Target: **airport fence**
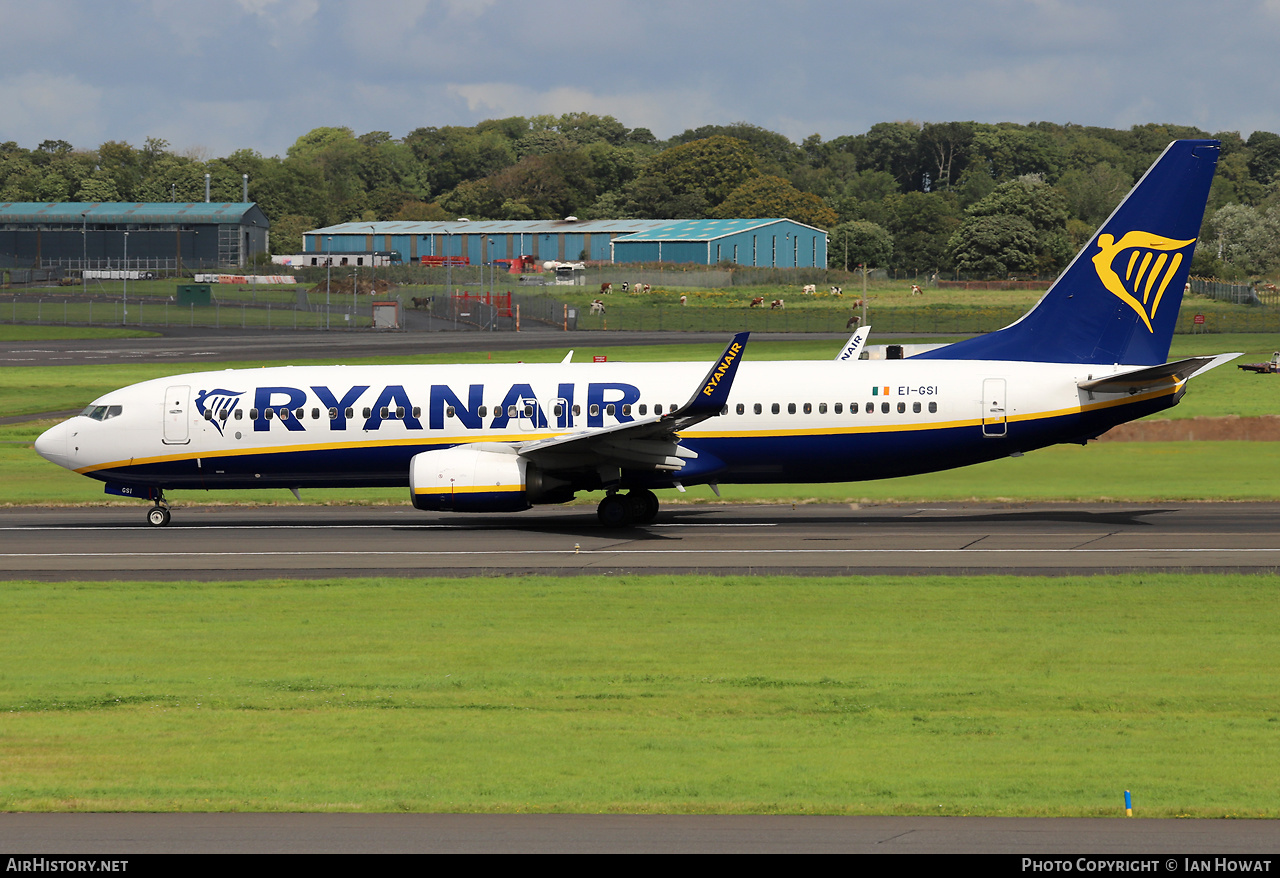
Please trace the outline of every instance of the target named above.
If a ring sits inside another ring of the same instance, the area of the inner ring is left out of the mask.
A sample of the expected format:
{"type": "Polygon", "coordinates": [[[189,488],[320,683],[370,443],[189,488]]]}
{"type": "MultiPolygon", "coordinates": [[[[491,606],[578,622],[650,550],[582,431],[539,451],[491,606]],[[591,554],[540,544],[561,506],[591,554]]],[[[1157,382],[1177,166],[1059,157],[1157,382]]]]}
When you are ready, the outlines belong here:
{"type": "MultiPolygon", "coordinates": [[[[401,301],[402,328],[412,331],[514,331],[540,329],[611,331],[827,333],[849,333],[856,325],[848,311],[817,308],[770,309],[664,305],[632,306],[607,300],[604,313],[545,297],[513,294],[488,301],[476,295],[411,297],[395,294],[376,298],[401,301]]],[[[166,297],[105,297],[12,295],[7,302],[0,298],[0,323],[55,325],[186,327],[335,330],[372,328],[371,298],[334,295],[327,305],[320,296],[299,291],[291,295],[292,301],[219,301],[209,305],[179,304],[166,297]]],[[[994,331],[1017,321],[1027,310],[1019,306],[938,305],[868,308],[867,320],[876,334],[969,335],[994,331]]],[[[1190,301],[1184,303],[1175,331],[1179,333],[1280,332],[1280,308],[1231,306],[1190,301]]]]}
{"type": "Polygon", "coordinates": [[[289,305],[239,303],[202,305],[179,305],[172,301],[140,298],[136,300],[97,300],[78,297],[15,297],[8,304],[0,302],[0,318],[14,324],[159,327],[183,326],[188,327],[280,329],[366,329],[372,325],[372,315],[368,309],[354,311],[350,306],[313,306],[305,308],[289,305]]]}

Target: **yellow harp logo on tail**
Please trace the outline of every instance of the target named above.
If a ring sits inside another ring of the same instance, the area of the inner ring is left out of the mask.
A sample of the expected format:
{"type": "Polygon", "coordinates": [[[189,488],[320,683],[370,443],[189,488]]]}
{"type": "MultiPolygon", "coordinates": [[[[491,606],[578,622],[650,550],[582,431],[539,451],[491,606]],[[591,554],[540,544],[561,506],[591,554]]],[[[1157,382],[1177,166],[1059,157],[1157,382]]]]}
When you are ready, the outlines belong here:
{"type": "Polygon", "coordinates": [[[1117,242],[1112,234],[1101,234],[1096,241],[1099,252],[1092,257],[1098,276],[1105,287],[1132,308],[1139,315],[1150,332],[1154,332],[1152,324],[1165,291],[1184,260],[1183,249],[1195,243],[1195,239],[1175,240],[1144,231],[1129,231],[1117,242]]]}

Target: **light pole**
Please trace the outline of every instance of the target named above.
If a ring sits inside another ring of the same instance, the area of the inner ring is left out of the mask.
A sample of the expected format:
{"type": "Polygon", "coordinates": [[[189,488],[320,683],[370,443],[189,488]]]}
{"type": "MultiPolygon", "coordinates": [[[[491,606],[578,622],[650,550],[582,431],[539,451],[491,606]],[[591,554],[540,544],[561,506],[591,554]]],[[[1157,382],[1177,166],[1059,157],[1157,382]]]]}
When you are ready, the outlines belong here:
{"type": "Polygon", "coordinates": [[[87,210],[82,213],[82,295],[87,297],[87,277],[85,273],[87,269],[87,210]]]}
{"type": "Polygon", "coordinates": [[[328,331],[330,327],[329,309],[330,301],[331,271],[331,247],[332,235],[326,236],[326,330],[328,331]]]}
{"type": "Polygon", "coordinates": [[[122,320],[122,325],[127,323],[127,290],[128,270],[127,247],[129,234],[127,231],[123,233],[124,240],[123,249],[123,297],[122,320]]]}

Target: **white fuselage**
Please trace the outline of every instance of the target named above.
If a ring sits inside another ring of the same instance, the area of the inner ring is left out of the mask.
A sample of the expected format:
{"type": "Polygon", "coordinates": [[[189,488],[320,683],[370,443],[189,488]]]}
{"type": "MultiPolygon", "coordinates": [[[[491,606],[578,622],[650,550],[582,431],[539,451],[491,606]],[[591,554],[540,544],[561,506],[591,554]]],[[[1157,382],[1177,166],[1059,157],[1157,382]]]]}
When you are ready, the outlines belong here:
{"type": "MultiPolygon", "coordinates": [[[[492,365],[283,367],[196,373],[149,381],[106,394],[87,409],[120,407],[112,417],[77,416],[47,431],[36,444],[40,455],[77,472],[119,485],[166,487],[344,486],[408,484],[408,459],[420,452],[471,443],[521,443],[650,417],[683,405],[707,369],[706,363],[585,363],[492,365]]],[[[631,480],[652,487],[695,483],[852,481],[939,470],[1098,434],[1113,425],[1175,404],[1182,384],[1135,395],[1086,393],[1076,383],[1133,367],[910,359],[889,361],[743,361],[722,414],[680,433],[681,444],[699,453],[681,471],[631,474],[631,480]]]]}

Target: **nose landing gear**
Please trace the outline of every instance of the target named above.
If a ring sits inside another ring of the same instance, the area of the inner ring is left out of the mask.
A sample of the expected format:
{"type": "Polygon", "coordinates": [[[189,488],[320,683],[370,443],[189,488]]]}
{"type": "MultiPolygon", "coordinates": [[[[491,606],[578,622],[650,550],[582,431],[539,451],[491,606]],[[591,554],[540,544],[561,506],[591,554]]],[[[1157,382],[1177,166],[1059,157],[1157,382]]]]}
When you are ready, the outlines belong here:
{"type": "Polygon", "coordinates": [[[147,517],[148,524],[154,527],[164,527],[169,523],[171,516],[169,508],[165,505],[162,491],[156,493],[155,504],[152,509],[148,510],[147,517]]]}

